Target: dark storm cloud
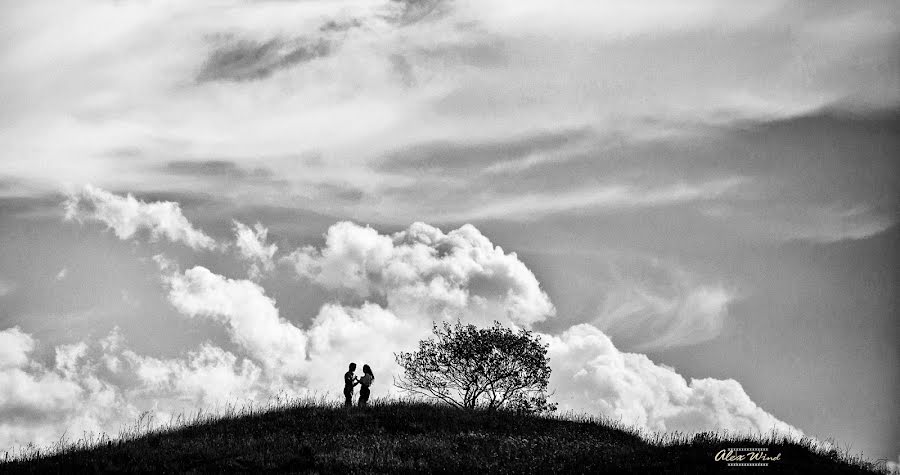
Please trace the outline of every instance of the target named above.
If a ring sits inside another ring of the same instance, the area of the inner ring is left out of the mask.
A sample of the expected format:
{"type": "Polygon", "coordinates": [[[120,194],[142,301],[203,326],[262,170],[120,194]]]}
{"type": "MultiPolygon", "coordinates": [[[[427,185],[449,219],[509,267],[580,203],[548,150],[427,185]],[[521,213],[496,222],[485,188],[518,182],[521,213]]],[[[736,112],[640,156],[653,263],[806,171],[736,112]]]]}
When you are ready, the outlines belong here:
{"type": "Polygon", "coordinates": [[[224,81],[248,81],[264,79],[279,70],[285,69],[328,55],[333,49],[332,43],[324,39],[305,42],[288,41],[277,39],[261,42],[243,39],[230,41],[214,49],[196,77],[197,82],[224,81]]]}
{"type": "Polygon", "coordinates": [[[591,135],[587,129],[577,129],[557,132],[542,132],[522,137],[488,142],[468,143],[441,141],[428,142],[414,145],[388,154],[382,158],[376,167],[379,171],[394,172],[431,173],[470,175],[474,171],[482,170],[496,164],[513,161],[541,153],[551,153],[564,147],[578,143],[591,135]]]}

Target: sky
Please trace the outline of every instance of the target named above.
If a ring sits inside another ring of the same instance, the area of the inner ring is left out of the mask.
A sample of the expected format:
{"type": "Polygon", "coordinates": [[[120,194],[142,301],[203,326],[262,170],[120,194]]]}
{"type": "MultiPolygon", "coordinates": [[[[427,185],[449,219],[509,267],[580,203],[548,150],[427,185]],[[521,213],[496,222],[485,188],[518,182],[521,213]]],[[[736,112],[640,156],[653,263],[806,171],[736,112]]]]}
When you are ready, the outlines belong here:
{"type": "Polygon", "coordinates": [[[896,464],[900,453],[898,254],[900,195],[900,14],[894,2],[724,1],[368,0],[32,0],[0,0],[0,428],[0,447],[56,442],[62,434],[113,432],[149,409],[161,420],[201,407],[308,394],[336,394],[346,362],[370,363],[376,374],[373,396],[393,396],[394,353],[411,349],[439,321],[493,322],[536,331],[549,346],[551,383],[561,410],[609,416],[645,431],[726,431],[805,435],[896,464]]]}

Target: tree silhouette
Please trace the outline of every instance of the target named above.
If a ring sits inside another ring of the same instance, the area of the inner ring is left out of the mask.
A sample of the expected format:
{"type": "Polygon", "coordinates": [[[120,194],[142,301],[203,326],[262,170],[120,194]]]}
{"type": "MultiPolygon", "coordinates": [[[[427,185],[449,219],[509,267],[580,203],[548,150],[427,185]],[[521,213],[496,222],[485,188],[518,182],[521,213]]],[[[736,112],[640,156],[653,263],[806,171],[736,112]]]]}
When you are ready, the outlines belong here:
{"type": "Polygon", "coordinates": [[[434,337],[420,341],[418,351],[395,353],[395,359],[405,372],[393,381],[395,386],[409,393],[423,396],[463,408],[511,409],[526,413],[541,413],[555,411],[556,405],[547,401],[547,387],[551,370],[547,356],[547,345],[542,344],[540,338],[527,330],[512,331],[495,321],[492,327],[480,329],[471,324],[463,326],[458,320],[453,327],[445,321],[441,327],[433,325],[434,337]]]}

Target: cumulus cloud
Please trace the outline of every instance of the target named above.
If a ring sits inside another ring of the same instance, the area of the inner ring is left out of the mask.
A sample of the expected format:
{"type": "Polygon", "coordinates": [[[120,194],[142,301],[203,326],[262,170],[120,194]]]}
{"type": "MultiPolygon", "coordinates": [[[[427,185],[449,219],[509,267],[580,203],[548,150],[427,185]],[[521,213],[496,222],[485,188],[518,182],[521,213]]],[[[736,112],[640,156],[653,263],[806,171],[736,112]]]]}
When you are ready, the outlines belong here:
{"type": "Polygon", "coordinates": [[[187,316],[207,318],[225,325],[233,341],[250,354],[268,370],[289,374],[299,373],[305,365],[306,339],[304,332],[281,317],[273,299],[266,296],[263,288],[249,280],[235,280],[216,274],[200,265],[182,272],[176,271],[163,276],[168,288],[168,298],[175,308],[187,316]]]}
{"type": "Polygon", "coordinates": [[[19,367],[23,365],[27,360],[27,354],[33,350],[34,342],[30,335],[23,333],[18,327],[14,327],[0,332],[0,368],[19,367]]]}
{"type": "Polygon", "coordinates": [[[370,365],[377,373],[379,393],[394,393],[396,389],[391,386],[393,376],[400,374],[393,357],[394,352],[408,350],[415,347],[418,341],[430,332],[430,323],[422,319],[400,318],[389,310],[375,304],[368,303],[358,307],[350,307],[333,304],[327,304],[321,308],[307,333],[309,340],[309,365],[306,374],[309,387],[322,389],[334,386],[336,364],[345,365],[350,362],[370,365]]]}
{"type": "Polygon", "coordinates": [[[213,239],[194,227],[182,213],[180,206],[177,202],[160,201],[148,203],[138,200],[132,195],[120,196],[87,184],[80,190],[69,195],[65,203],[65,216],[66,220],[95,221],[103,223],[121,239],[128,239],[140,231],[148,231],[153,241],[163,237],[172,242],[180,242],[194,249],[213,249],[218,247],[213,239]]]}
{"type": "MultiPolygon", "coordinates": [[[[268,387],[263,379],[261,368],[249,359],[240,359],[232,353],[205,342],[196,350],[188,352],[186,356],[181,358],[161,359],[137,354],[130,350],[123,353],[123,357],[129,364],[141,384],[140,391],[144,396],[156,399],[176,398],[209,407],[219,403],[232,402],[238,400],[257,400],[260,396],[269,394],[268,387]]],[[[166,410],[171,412],[173,408],[166,406],[166,410]]]]}
{"type": "MultiPolygon", "coordinates": [[[[430,321],[446,318],[448,308],[465,321],[479,322],[481,301],[473,296],[494,297],[507,312],[510,323],[528,327],[553,314],[552,306],[531,272],[512,254],[505,254],[470,224],[446,234],[421,222],[390,236],[346,221],[330,227],[323,249],[302,248],[289,257],[299,274],[327,288],[350,290],[363,297],[385,296],[385,309],[370,303],[356,310],[334,305],[324,306],[310,331],[311,346],[328,347],[328,354],[342,354],[350,348],[367,348],[366,341],[377,342],[379,348],[403,348],[428,335],[430,321]],[[329,345],[321,344],[323,332],[328,335],[355,335],[358,339],[329,337],[329,345]],[[416,307],[416,312],[404,312],[409,302],[430,302],[416,307]],[[516,318],[515,312],[530,318],[516,318]],[[490,294],[478,293],[489,288],[490,294]],[[465,311],[469,305],[477,310],[465,311]]],[[[590,324],[577,325],[558,335],[543,335],[550,346],[552,385],[563,408],[621,418],[625,422],[647,430],[693,432],[711,430],[763,433],[771,431],[797,435],[802,433],[755,405],[737,381],[706,378],[687,381],[672,368],[656,364],[642,354],[621,352],[604,333],[590,324]]],[[[628,290],[623,286],[607,300],[611,313],[609,323],[637,319],[649,324],[644,332],[655,336],[643,342],[648,348],[695,342],[716,335],[731,294],[718,286],[689,286],[675,279],[672,297],[651,294],[639,287],[628,290]]],[[[381,362],[389,376],[397,370],[390,360],[381,362]]]]}
{"type": "MultiPolygon", "coordinates": [[[[169,303],[185,317],[206,319],[224,327],[236,348],[230,351],[206,342],[175,357],[165,358],[135,353],[116,330],[98,343],[80,342],[57,346],[53,368],[45,368],[30,358],[36,342],[16,327],[0,332],[0,412],[6,416],[0,424],[0,441],[6,445],[34,440],[48,441],[70,428],[112,432],[140,410],[152,409],[162,417],[226,402],[243,401],[263,402],[277,394],[297,395],[307,391],[333,392],[338,386],[334,375],[349,361],[371,364],[377,375],[376,395],[395,394],[390,382],[400,372],[392,353],[414,348],[419,340],[429,336],[432,322],[459,318],[465,323],[482,324],[494,317],[510,325],[529,328],[554,314],[554,308],[531,271],[512,253],[506,253],[470,224],[445,233],[422,222],[390,235],[346,221],[329,228],[323,248],[303,247],[286,258],[298,274],[333,293],[336,300],[322,306],[305,329],[281,317],[276,303],[259,284],[247,279],[231,279],[199,265],[183,271],[172,261],[157,257],[169,303]],[[108,414],[102,410],[110,404],[121,408],[108,414]]],[[[707,431],[802,433],[758,407],[735,380],[695,379],[687,381],[672,368],[654,363],[644,355],[619,351],[605,333],[590,324],[580,324],[556,335],[544,334],[553,370],[551,381],[562,409],[606,415],[649,431],[707,431]]],[[[685,310],[706,311],[707,295],[684,304],[685,310]]]]}
{"type": "Polygon", "coordinates": [[[32,337],[16,328],[0,330],[0,443],[5,447],[32,442],[39,444],[54,442],[65,433],[81,435],[86,432],[115,431],[118,423],[127,422],[138,413],[117,387],[102,379],[87,357],[88,347],[84,342],[56,347],[54,366],[47,367],[37,362],[32,355],[37,343],[32,337]]]}
{"type": "Polygon", "coordinates": [[[437,228],[423,223],[415,223],[405,230],[389,235],[382,235],[373,229],[348,222],[339,222],[328,229],[324,248],[303,247],[285,259],[292,263],[299,275],[327,288],[349,290],[364,298],[384,298],[387,307],[401,314],[453,315],[482,320],[496,318],[519,325],[530,325],[555,314],[553,305],[532,272],[520,261],[515,253],[505,253],[501,247],[493,245],[475,226],[466,225],[445,234],[437,228]]]}
{"type": "Polygon", "coordinates": [[[253,279],[258,279],[264,274],[273,270],[274,266],[273,257],[277,250],[277,244],[267,244],[268,229],[258,222],[251,228],[237,221],[234,221],[235,243],[242,258],[246,260],[249,264],[248,275],[253,279]]]}
{"type": "Polygon", "coordinates": [[[253,361],[207,342],[174,358],[161,358],[139,354],[127,347],[125,340],[117,328],[100,341],[88,342],[84,341],[56,346],[53,350],[55,357],[51,366],[41,365],[34,354],[38,342],[17,328],[0,331],[0,445],[4,449],[34,443],[40,445],[56,442],[65,433],[72,440],[91,434],[96,437],[104,433],[113,437],[124,427],[131,426],[142,412],[153,411],[156,423],[166,423],[179,416],[230,404],[265,403],[276,397],[295,396],[304,393],[302,388],[269,374],[253,361]]]}
{"type": "Polygon", "coordinates": [[[570,328],[559,335],[544,335],[548,342],[552,369],[551,386],[557,388],[557,397],[561,408],[620,417],[623,422],[646,430],[660,432],[670,431],[693,432],[727,430],[731,432],[765,434],[774,431],[785,435],[798,436],[803,435],[800,430],[778,419],[756,405],[745,392],[740,383],[732,379],[720,380],[709,378],[686,380],[672,368],[656,364],[643,354],[622,352],[616,348],[608,336],[592,325],[580,324],[570,328]]]}

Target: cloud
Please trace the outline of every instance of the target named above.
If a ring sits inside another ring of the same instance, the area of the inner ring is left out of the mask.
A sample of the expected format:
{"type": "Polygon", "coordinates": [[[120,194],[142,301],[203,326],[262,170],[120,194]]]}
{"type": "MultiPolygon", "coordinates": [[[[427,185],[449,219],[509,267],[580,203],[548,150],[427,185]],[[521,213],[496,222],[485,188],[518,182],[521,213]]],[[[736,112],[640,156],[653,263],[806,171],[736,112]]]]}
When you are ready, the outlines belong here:
{"type": "Polygon", "coordinates": [[[618,350],[603,332],[589,324],[580,324],[570,328],[559,335],[544,335],[548,342],[552,368],[551,387],[557,388],[557,397],[561,408],[620,417],[624,423],[655,432],[678,431],[689,433],[726,430],[733,433],[767,434],[773,431],[786,435],[801,436],[802,431],[779,420],[756,405],[737,381],[706,378],[687,381],[672,368],[656,364],[643,354],[628,353],[618,350]]]}
{"type": "Polygon", "coordinates": [[[523,168],[519,163],[528,160],[555,154],[571,149],[592,137],[586,129],[574,129],[550,132],[538,132],[506,140],[493,140],[481,143],[440,141],[421,143],[388,153],[376,165],[377,169],[390,172],[427,173],[446,175],[460,175],[471,174],[473,170],[500,171],[504,169],[523,168]]]}
{"type": "Polygon", "coordinates": [[[764,213],[760,213],[758,204],[740,203],[734,205],[727,203],[714,204],[700,207],[702,213],[716,220],[730,222],[747,236],[760,235],[769,239],[788,240],[805,240],[823,243],[830,243],[845,240],[864,239],[883,232],[896,224],[897,220],[894,210],[897,204],[890,204],[879,210],[874,206],[863,204],[852,206],[832,205],[828,206],[812,203],[781,202],[768,204],[764,213]]]}
{"type": "Polygon", "coordinates": [[[232,39],[214,49],[198,74],[195,80],[202,82],[222,80],[227,81],[245,81],[265,79],[277,71],[327,55],[332,49],[331,43],[323,39],[309,42],[297,41],[290,42],[277,39],[273,39],[260,43],[250,40],[236,40],[232,39]]]}
{"type": "Polygon", "coordinates": [[[274,263],[273,258],[278,249],[276,244],[266,245],[268,232],[267,228],[258,223],[251,228],[237,221],[233,221],[236,238],[236,245],[241,257],[249,263],[248,275],[255,280],[260,278],[264,274],[270,272],[274,269],[274,263]]]}
{"type": "Polygon", "coordinates": [[[183,214],[178,203],[165,201],[146,203],[136,199],[130,194],[123,197],[86,184],[80,191],[70,194],[64,205],[66,212],[65,216],[66,220],[95,221],[103,223],[121,239],[129,239],[141,230],[149,232],[153,241],[163,237],[172,242],[180,242],[194,249],[215,249],[217,245],[215,240],[193,227],[183,214]]]}
{"type": "Polygon", "coordinates": [[[511,33],[538,32],[545,34],[563,31],[567,34],[595,38],[618,39],[649,33],[660,35],[677,35],[714,26],[727,30],[741,29],[757,24],[784,6],[782,0],[766,0],[747,5],[726,5],[710,0],[691,0],[675,4],[662,0],[639,3],[604,1],[579,3],[561,11],[548,2],[537,0],[512,1],[506,0],[493,1],[488,9],[477,1],[468,0],[460,2],[462,12],[476,15],[492,28],[505,30],[511,33]]]}
{"type": "Polygon", "coordinates": [[[617,210],[663,206],[706,200],[718,197],[733,191],[748,180],[742,177],[730,177],[723,179],[694,184],[681,183],[659,187],[641,187],[617,184],[553,193],[524,193],[516,197],[496,199],[489,205],[473,207],[467,210],[448,213],[442,217],[449,220],[502,218],[513,219],[533,219],[551,214],[573,211],[596,210],[617,210]]]}
{"type": "Polygon", "coordinates": [[[28,354],[34,349],[34,341],[30,335],[23,333],[17,326],[0,332],[0,368],[21,367],[27,362],[28,354]]]}
{"type": "Polygon", "coordinates": [[[520,325],[530,325],[554,315],[555,309],[532,272],[519,260],[515,253],[505,253],[501,247],[495,246],[471,224],[445,233],[437,228],[423,223],[414,223],[405,230],[389,235],[382,235],[373,229],[348,222],[339,222],[327,230],[325,247],[318,249],[308,246],[297,250],[284,259],[292,264],[299,275],[327,288],[348,290],[363,298],[384,298],[387,307],[402,314],[459,315],[488,321],[494,317],[520,325]]]}
{"type": "Polygon", "coordinates": [[[652,259],[642,258],[625,260],[612,258],[609,264],[610,269],[608,278],[597,282],[602,300],[598,307],[593,324],[620,343],[626,343],[628,347],[643,351],[690,345],[709,340],[719,335],[727,315],[728,307],[736,298],[736,293],[720,284],[702,283],[693,275],[675,266],[652,259]]]}
{"type": "MultiPolygon", "coordinates": [[[[322,306],[305,329],[281,317],[278,306],[261,285],[249,280],[228,278],[199,265],[181,272],[176,262],[157,256],[166,296],[175,309],[188,318],[201,318],[223,326],[235,347],[232,352],[207,341],[174,357],[143,356],[128,348],[117,330],[99,342],[82,341],[55,347],[55,366],[45,369],[31,357],[36,344],[31,336],[14,327],[0,333],[0,411],[7,416],[0,425],[0,442],[7,444],[52,440],[67,429],[115,432],[116,426],[127,422],[141,410],[153,409],[161,418],[225,402],[246,401],[264,402],[277,394],[296,395],[309,391],[337,392],[336,376],[349,361],[372,365],[377,375],[376,394],[396,394],[391,380],[400,373],[392,353],[413,349],[419,340],[429,336],[432,322],[457,319],[482,325],[495,318],[526,329],[554,315],[555,309],[531,271],[512,253],[506,253],[470,224],[446,233],[420,222],[391,235],[349,222],[338,222],[328,230],[323,248],[303,247],[285,258],[298,274],[333,293],[334,300],[322,306]]],[[[655,364],[642,354],[620,352],[600,329],[583,323],[556,335],[541,335],[550,346],[553,388],[563,409],[606,415],[647,430],[692,432],[710,430],[800,433],[754,404],[739,383],[732,380],[694,379],[688,382],[672,368],[655,364]]],[[[703,310],[703,303],[685,305],[703,310]]]]}
{"type": "Polygon", "coordinates": [[[138,414],[119,388],[102,379],[87,354],[89,345],[80,343],[56,347],[54,367],[46,367],[33,359],[36,342],[32,337],[15,328],[0,331],[0,414],[0,444],[5,447],[33,442],[39,445],[55,442],[65,433],[79,437],[86,433],[105,431],[113,433],[118,429],[117,424],[129,421],[138,414]]]}
{"type": "MultiPolygon", "coordinates": [[[[396,351],[413,347],[419,339],[428,336],[433,321],[461,316],[464,321],[480,322],[493,310],[506,309],[508,322],[528,327],[552,314],[552,305],[524,264],[494,245],[471,225],[446,233],[420,222],[390,236],[353,223],[341,222],[329,228],[323,248],[304,247],[285,258],[302,277],[334,291],[344,291],[365,299],[382,298],[382,303],[367,302],[360,306],[325,304],[307,330],[292,329],[305,344],[283,345],[262,344],[265,338],[248,337],[259,342],[256,347],[307,348],[306,363],[296,365],[309,387],[331,387],[334,361],[368,363],[377,368],[382,381],[390,381],[399,371],[386,348],[396,351]],[[483,301],[493,299],[496,305],[489,311],[483,301]]],[[[688,382],[671,368],[655,364],[642,354],[620,352],[599,328],[582,323],[558,335],[543,335],[549,344],[557,397],[565,409],[609,415],[648,430],[693,432],[711,430],[764,433],[774,430],[792,435],[802,433],[758,407],[735,380],[695,379],[688,382]]],[[[264,296],[262,288],[248,281],[233,281],[196,267],[184,274],[193,282],[215,282],[220,291],[204,291],[205,285],[174,285],[169,297],[184,314],[224,315],[233,338],[252,354],[254,345],[246,343],[250,329],[273,327],[278,314],[273,301],[264,296]],[[232,324],[230,319],[246,319],[247,324],[232,324]],[[232,305],[241,305],[245,310],[231,310],[232,305]]],[[[696,336],[709,337],[702,326],[719,317],[730,296],[721,289],[699,286],[674,303],[647,296],[642,299],[630,293],[619,296],[622,306],[631,297],[641,306],[667,314],[658,318],[671,318],[669,332],[646,345],[683,344],[696,336]]]]}
{"type": "Polygon", "coordinates": [[[63,267],[55,276],[55,280],[60,281],[64,280],[67,276],[68,272],[68,268],[67,267],[63,267]]]}
{"type": "MultiPolygon", "coordinates": [[[[130,350],[123,353],[123,358],[130,364],[135,375],[141,383],[140,390],[143,396],[152,398],[157,401],[174,399],[188,402],[204,407],[211,407],[216,404],[258,400],[270,395],[260,367],[248,359],[239,359],[236,355],[205,342],[196,350],[188,352],[186,356],[181,358],[161,359],[137,354],[130,350]]],[[[166,412],[172,412],[175,408],[165,407],[166,412]]],[[[197,408],[188,407],[189,411],[197,408]]]]}
{"type": "Polygon", "coordinates": [[[393,376],[400,374],[392,353],[415,348],[419,340],[430,332],[430,323],[423,318],[400,318],[389,310],[375,304],[367,303],[359,307],[350,307],[333,304],[327,304],[321,308],[307,333],[309,341],[309,364],[306,376],[309,387],[322,389],[335,387],[335,377],[337,366],[355,362],[359,365],[368,364],[375,370],[379,379],[378,392],[396,393],[396,389],[392,387],[393,376]]]}
{"type": "Polygon", "coordinates": [[[182,272],[174,271],[164,275],[164,280],[168,288],[168,299],[178,311],[190,317],[206,318],[225,325],[233,341],[264,366],[267,371],[287,375],[298,375],[306,365],[306,336],[303,331],[281,318],[273,300],[266,295],[262,287],[248,280],[235,280],[216,274],[201,266],[197,266],[182,272]]]}
{"type": "MultiPolygon", "coordinates": [[[[299,274],[327,288],[349,290],[365,298],[385,296],[385,308],[369,303],[358,309],[334,305],[324,306],[309,332],[311,347],[327,348],[326,353],[349,359],[372,348],[401,348],[429,335],[429,323],[461,314],[463,321],[484,322],[487,315],[506,316],[510,323],[528,327],[552,315],[552,307],[533,275],[511,254],[505,255],[470,224],[446,234],[421,222],[391,236],[344,221],[329,228],[324,248],[305,247],[288,257],[299,274]],[[513,296],[518,289],[532,289],[529,294],[543,297],[521,298],[518,305],[499,300],[500,305],[482,314],[478,298],[479,289],[490,289],[494,299],[499,295],[513,296]],[[529,308],[519,313],[533,318],[515,318],[514,308],[529,308]]],[[[695,379],[688,382],[672,368],[655,364],[643,354],[622,352],[615,347],[607,335],[592,325],[581,323],[557,335],[542,335],[550,345],[552,386],[557,388],[556,396],[565,409],[607,415],[646,430],[695,432],[710,430],[763,433],[771,431],[797,435],[802,433],[758,407],[735,380],[695,379]]],[[[626,291],[624,284],[608,298],[612,319],[648,322],[645,331],[652,336],[640,343],[655,348],[688,344],[716,336],[731,294],[718,286],[692,286],[674,279],[673,296],[654,295],[639,287],[626,291]]],[[[388,377],[396,375],[397,367],[382,355],[365,353],[367,358],[377,358],[388,377]]],[[[660,276],[667,278],[686,277],[680,274],[660,276]]]]}
{"type": "MultiPolygon", "coordinates": [[[[633,201],[645,193],[677,194],[677,187],[702,188],[707,182],[744,174],[751,157],[732,168],[692,162],[685,168],[698,173],[652,184],[631,175],[631,161],[598,147],[578,152],[596,162],[609,164],[612,174],[572,163],[560,167],[577,185],[558,200],[546,181],[525,182],[514,173],[557,162],[557,151],[540,149],[505,158],[503,144],[559,131],[589,130],[633,145],[650,137],[683,138],[710,124],[738,130],[749,122],[796,117],[828,108],[866,113],[898,104],[895,47],[897,31],[894,9],[883,1],[838,8],[813,8],[804,2],[770,1],[726,7],[711,1],[691,1],[676,7],[669,3],[583,2],[562,10],[542,1],[366,2],[236,2],[226,9],[210,8],[211,2],[99,4],[75,1],[65,7],[37,0],[2,16],[15,48],[0,52],[6,125],[0,133],[0,149],[9,178],[34,180],[43,191],[67,183],[94,183],[108,189],[202,191],[250,205],[293,206],[302,198],[309,208],[331,215],[399,224],[413,221],[499,217],[509,208],[511,219],[523,219],[536,204],[539,215],[633,201]],[[446,146],[448,158],[441,166],[453,178],[490,174],[486,179],[456,182],[437,176],[441,192],[391,194],[395,190],[434,179],[432,153],[446,146]],[[379,170],[382,156],[424,146],[423,169],[379,170]],[[367,199],[335,199],[327,193],[308,193],[332,185],[361,191],[367,199]],[[296,168],[298,156],[315,153],[322,157],[321,166],[296,168]],[[499,161],[486,168],[492,144],[500,146],[499,161]],[[184,164],[216,157],[206,170],[184,164]],[[259,167],[279,180],[261,180],[252,173],[259,167]],[[63,45],[52,37],[63,28],[70,32],[63,45]],[[133,151],[126,162],[109,151],[133,151]],[[502,186],[512,193],[493,193],[502,186]],[[462,203],[449,211],[447,203],[462,203]]],[[[661,152],[639,170],[657,170],[671,159],[661,152]]],[[[832,189],[796,178],[796,184],[809,189],[832,189]]],[[[874,189],[858,202],[871,204],[874,189]]]]}

